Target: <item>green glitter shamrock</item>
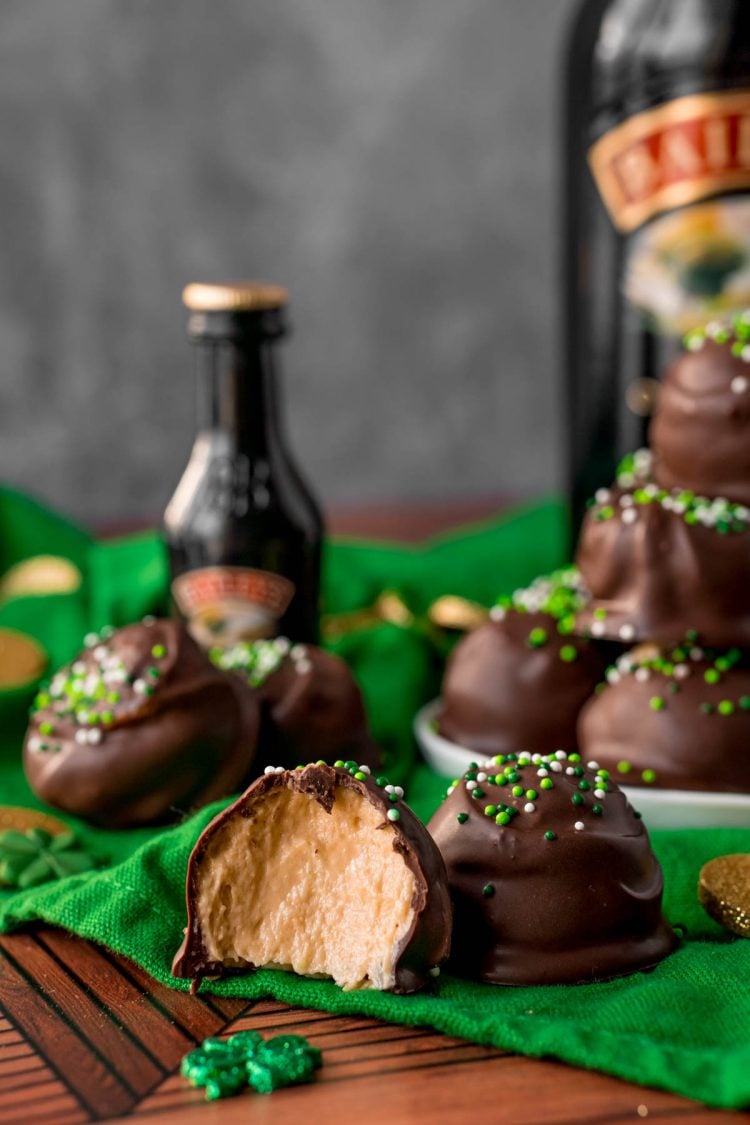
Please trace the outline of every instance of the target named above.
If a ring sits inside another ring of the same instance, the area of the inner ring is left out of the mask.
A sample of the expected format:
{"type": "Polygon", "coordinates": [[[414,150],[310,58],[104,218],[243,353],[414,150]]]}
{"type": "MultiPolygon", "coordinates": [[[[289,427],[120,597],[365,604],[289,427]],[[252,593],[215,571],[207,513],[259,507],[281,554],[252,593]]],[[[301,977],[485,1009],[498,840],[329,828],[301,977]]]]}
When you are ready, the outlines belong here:
{"type": "Polygon", "coordinates": [[[310,1045],[304,1037],[295,1035],[283,1035],[264,1041],[257,1032],[245,1031],[231,1036],[225,1041],[213,1038],[206,1039],[202,1045],[185,1056],[181,1064],[181,1074],[194,1086],[205,1086],[207,1101],[234,1095],[247,1085],[260,1093],[269,1093],[286,1086],[310,1081],[315,1070],[322,1065],[321,1051],[310,1045]]]}
{"type": "Polygon", "coordinates": [[[97,866],[97,861],[82,849],[73,833],[54,835],[41,828],[31,828],[25,831],[10,829],[0,832],[0,885],[22,889],[33,887],[45,882],[92,870],[97,866]]]}

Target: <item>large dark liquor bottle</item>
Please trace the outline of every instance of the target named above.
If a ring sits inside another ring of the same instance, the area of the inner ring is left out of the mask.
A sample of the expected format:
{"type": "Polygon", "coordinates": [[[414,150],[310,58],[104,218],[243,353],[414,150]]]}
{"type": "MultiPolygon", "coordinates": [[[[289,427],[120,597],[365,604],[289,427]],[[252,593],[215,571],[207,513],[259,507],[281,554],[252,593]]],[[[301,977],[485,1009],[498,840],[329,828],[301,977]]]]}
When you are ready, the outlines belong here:
{"type": "Polygon", "coordinates": [[[691,327],[750,304],[750,5],[744,0],[585,0],[574,24],[566,58],[565,183],[565,294],[569,475],[576,524],[586,498],[611,479],[619,455],[644,443],[661,373],[691,327]]]}
{"type": "Polygon", "coordinates": [[[322,521],[320,511],[287,450],[278,415],[278,344],[285,332],[286,292],[278,286],[262,283],[190,284],[182,295],[190,314],[188,330],[193,345],[201,400],[199,429],[187,467],[165,514],[165,528],[171,564],[173,602],[199,641],[206,646],[227,646],[239,640],[284,635],[295,641],[315,641],[318,636],[322,521]]]}

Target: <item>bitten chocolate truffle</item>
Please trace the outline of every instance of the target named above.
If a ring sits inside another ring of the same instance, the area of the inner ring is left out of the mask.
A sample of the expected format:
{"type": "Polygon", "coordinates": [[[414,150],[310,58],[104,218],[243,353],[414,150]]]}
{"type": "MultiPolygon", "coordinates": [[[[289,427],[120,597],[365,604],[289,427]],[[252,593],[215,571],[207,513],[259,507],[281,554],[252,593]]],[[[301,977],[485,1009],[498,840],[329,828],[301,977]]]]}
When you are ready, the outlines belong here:
{"type": "Polygon", "coordinates": [[[579,745],[584,756],[594,758],[625,784],[708,791],[750,793],[750,668],[738,649],[718,653],[687,645],[663,652],[645,645],[622,656],[607,672],[607,684],[584,708],[579,719],[579,745]]]}
{"type": "Polygon", "coordinates": [[[557,749],[576,750],[576,716],[602,676],[606,662],[593,644],[571,634],[575,611],[585,604],[576,570],[568,569],[538,581],[503,601],[491,611],[491,619],[463,638],[453,651],[447,665],[442,688],[442,709],[438,721],[440,734],[454,742],[483,755],[508,752],[520,746],[530,751],[545,753],[557,749]]]}
{"type": "Polygon", "coordinates": [[[743,312],[725,323],[713,322],[705,328],[690,333],[686,340],[687,350],[664,373],[649,438],[654,455],[654,481],[666,489],[686,489],[707,497],[720,497],[746,505],[750,504],[750,312],[743,312]]]}
{"type": "Polygon", "coordinates": [[[250,775],[259,729],[259,705],[252,691],[239,681],[218,671],[181,625],[173,621],[148,619],[141,623],[87,638],[87,648],[69,665],[60,670],[37,696],[24,745],[24,766],[31,788],[45,802],[106,827],[127,827],[170,819],[240,789],[250,775]]]}
{"type": "Polygon", "coordinates": [[[368,988],[412,993],[437,974],[450,949],[451,909],[444,864],[428,832],[403,801],[403,791],[382,777],[372,778],[366,766],[350,762],[330,766],[320,763],[289,771],[272,767],[203,831],[191,855],[187,875],[188,926],[172,968],[174,976],[198,979],[234,971],[268,967],[289,969],[300,974],[328,976],[345,989],[368,988]]]}
{"type": "Polygon", "coordinates": [[[724,648],[735,644],[750,647],[750,585],[745,579],[750,570],[750,511],[727,500],[698,497],[688,490],[665,491],[652,480],[650,452],[644,449],[625,458],[619,467],[616,487],[599,490],[586,515],[575,560],[592,599],[577,615],[575,627],[595,637],[625,642],[652,641],[670,645],[696,634],[702,643],[724,648]]]}
{"type": "Polygon", "coordinates": [[[212,650],[210,656],[219,668],[237,673],[257,691],[261,706],[262,722],[258,765],[273,761],[290,767],[323,759],[352,758],[375,769],[380,761],[380,750],[369,735],[367,719],[361,692],[351,671],[341,659],[315,646],[290,643],[285,637],[240,643],[229,648],[212,650]]]}
{"type": "Polygon", "coordinates": [[[551,756],[518,754],[499,755],[481,767],[471,768],[449,788],[446,799],[427,826],[445,860],[454,908],[454,926],[450,967],[458,973],[497,984],[528,985],[601,980],[653,966],[672,950],[676,939],[661,914],[663,878],[643,824],[605,770],[560,751],[551,756]]]}

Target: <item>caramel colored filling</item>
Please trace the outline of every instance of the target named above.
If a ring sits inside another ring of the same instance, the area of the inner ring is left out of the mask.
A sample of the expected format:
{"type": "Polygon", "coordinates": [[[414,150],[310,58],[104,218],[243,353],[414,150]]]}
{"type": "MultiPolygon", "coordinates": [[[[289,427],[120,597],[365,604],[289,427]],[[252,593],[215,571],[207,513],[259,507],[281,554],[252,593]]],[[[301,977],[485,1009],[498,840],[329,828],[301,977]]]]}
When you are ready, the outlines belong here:
{"type": "Polygon", "coordinates": [[[197,905],[207,957],[224,964],[284,967],[300,974],[329,976],[345,989],[372,988],[383,990],[395,986],[395,957],[412,924],[415,878],[401,855],[393,850],[394,828],[374,806],[356,790],[337,789],[331,813],[307,795],[276,788],[256,803],[249,818],[233,816],[210,841],[198,874],[197,905]]]}

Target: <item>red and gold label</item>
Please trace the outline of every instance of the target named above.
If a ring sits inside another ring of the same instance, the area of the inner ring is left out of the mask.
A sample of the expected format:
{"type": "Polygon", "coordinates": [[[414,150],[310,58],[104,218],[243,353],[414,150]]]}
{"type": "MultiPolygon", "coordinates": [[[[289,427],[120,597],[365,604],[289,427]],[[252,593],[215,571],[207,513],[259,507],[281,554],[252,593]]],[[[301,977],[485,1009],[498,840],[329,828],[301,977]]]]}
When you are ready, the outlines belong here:
{"type": "Polygon", "coordinates": [[[172,591],[175,603],[197,641],[205,647],[226,647],[238,642],[276,636],[280,619],[287,610],[295,591],[294,583],[279,575],[255,568],[217,566],[201,568],[184,573],[173,580],[172,591]]]}
{"type": "Polygon", "coordinates": [[[615,225],[623,232],[631,232],[658,213],[674,209],[715,195],[750,187],[750,90],[682,97],[635,115],[602,136],[590,149],[589,162],[597,185],[615,225]]]}

